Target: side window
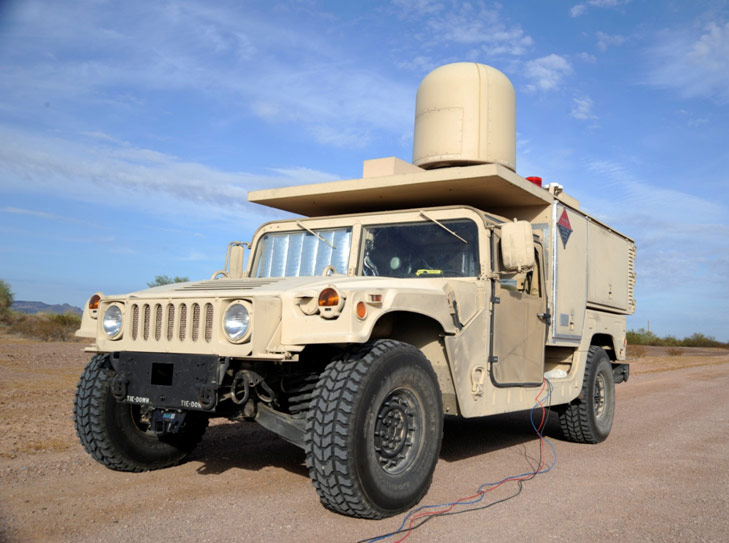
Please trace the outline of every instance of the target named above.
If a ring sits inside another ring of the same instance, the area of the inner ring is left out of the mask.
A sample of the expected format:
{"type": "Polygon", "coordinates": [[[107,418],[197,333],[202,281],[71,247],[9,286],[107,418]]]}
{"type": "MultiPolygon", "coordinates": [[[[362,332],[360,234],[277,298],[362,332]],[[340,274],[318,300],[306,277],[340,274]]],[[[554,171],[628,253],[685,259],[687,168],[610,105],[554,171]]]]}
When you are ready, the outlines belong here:
{"type": "Polygon", "coordinates": [[[471,277],[478,276],[480,272],[478,249],[478,231],[475,223],[467,218],[456,220],[445,220],[438,224],[431,222],[423,222],[366,227],[363,232],[364,241],[362,267],[362,275],[409,278],[436,277],[471,277]]]}

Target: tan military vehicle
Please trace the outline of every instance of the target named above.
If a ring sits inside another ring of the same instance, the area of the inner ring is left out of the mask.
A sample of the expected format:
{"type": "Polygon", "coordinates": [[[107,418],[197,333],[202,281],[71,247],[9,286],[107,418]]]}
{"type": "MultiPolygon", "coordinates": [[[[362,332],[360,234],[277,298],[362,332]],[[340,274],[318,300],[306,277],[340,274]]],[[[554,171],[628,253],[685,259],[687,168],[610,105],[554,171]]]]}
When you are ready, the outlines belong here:
{"type": "Polygon", "coordinates": [[[301,216],[262,225],[250,243],[230,243],[224,268],[205,281],[167,285],[124,295],[94,294],[85,309],[79,336],[94,339],[88,351],[95,353],[79,382],[73,415],[80,440],[92,457],[113,470],[140,471],[166,467],[182,461],[200,440],[211,417],[256,422],[304,449],[311,479],[324,505],[346,515],[378,519],[413,507],[427,492],[439,454],[444,415],[474,417],[530,409],[546,376],[565,436],[575,442],[598,443],[611,431],[615,403],[614,384],[627,380],[625,316],[634,311],[634,242],[587,214],[556,184],[543,188],[515,173],[515,102],[513,86],[501,72],[483,65],[459,62],[436,69],[423,80],[417,94],[413,164],[393,158],[366,161],[361,179],[251,192],[248,200],[301,216]]]}

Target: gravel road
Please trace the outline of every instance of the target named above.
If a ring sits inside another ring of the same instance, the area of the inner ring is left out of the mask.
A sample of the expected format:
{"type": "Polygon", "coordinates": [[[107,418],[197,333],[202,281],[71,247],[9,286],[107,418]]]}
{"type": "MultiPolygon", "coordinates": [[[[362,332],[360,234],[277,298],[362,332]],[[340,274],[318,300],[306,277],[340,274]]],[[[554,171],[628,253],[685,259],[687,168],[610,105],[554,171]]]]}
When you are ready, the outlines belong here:
{"type": "MultiPolygon", "coordinates": [[[[92,461],[75,438],[71,412],[75,383],[88,358],[78,343],[31,343],[0,337],[0,542],[18,542],[239,541],[355,541],[397,529],[403,516],[381,521],[356,520],[331,513],[321,506],[307,475],[302,451],[253,424],[215,423],[188,462],[175,468],[139,474],[115,473],[92,461]]],[[[407,541],[726,541],[729,524],[729,351],[685,349],[681,357],[649,349],[646,357],[634,360],[630,382],[617,386],[617,407],[613,431],[607,441],[595,447],[564,442],[553,416],[546,429],[558,456],[553,470],[525,483],[520,496],[482,511],[434,519],[410,535],[407,541]]],[[[525,413],[474,420],[447,420],[440,460],[431,489],[422,504],[437,504],[473,494],[480,484],[531,470],[540,448],[525,413]]],[[[488,495],[490,502],[504,498],[518,490],[513,482],[488,495]]]]}

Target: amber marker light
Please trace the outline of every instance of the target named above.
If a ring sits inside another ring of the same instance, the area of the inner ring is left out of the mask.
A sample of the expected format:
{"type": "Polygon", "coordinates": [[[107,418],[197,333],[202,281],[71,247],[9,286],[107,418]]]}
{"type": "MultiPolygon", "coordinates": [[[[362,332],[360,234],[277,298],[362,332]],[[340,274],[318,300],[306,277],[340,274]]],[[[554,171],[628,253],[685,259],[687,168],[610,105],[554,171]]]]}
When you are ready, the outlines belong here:
{"type": "Polygon", "coordinates": [[[358,318],[363,319],[367,316],[367,311],[366,306],[364,302],[361,301],[357,303],[356,308],[356,313],[358,317],[358,318]]]}
{"type": "Polygon", "coordinates": [[[319,307],[335,307],[339,305],[340,300],[338,292],[333,288],[329,287],[322,290],[319,295],[318,302],[319,307]]]}
{"type": "Polygon", "coordinates": [[[91,310],[97,310],[99,305],[100,300],[100,296],[98,294],[94,294],[89,300],[88,307],[91,310]]]}

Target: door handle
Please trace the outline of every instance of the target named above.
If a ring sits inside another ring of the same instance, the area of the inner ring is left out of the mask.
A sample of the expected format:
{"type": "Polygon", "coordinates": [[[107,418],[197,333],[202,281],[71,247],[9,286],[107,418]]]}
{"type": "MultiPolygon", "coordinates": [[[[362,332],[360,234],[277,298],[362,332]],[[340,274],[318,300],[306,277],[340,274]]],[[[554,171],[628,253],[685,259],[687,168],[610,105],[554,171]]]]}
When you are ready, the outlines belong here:
{"type": "Polygon", "coordinates": [[[537,314],[538,318],[545,321],[547,325],[551,324],[551,314],[547,312],[543,313],[539,313],[537,314]]]}

